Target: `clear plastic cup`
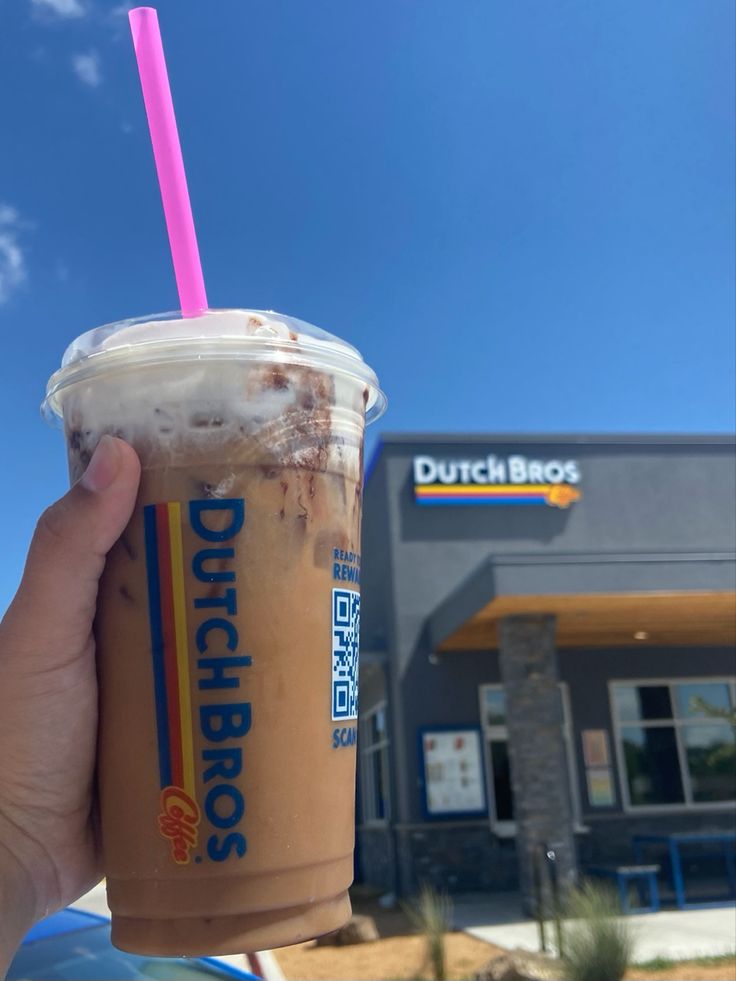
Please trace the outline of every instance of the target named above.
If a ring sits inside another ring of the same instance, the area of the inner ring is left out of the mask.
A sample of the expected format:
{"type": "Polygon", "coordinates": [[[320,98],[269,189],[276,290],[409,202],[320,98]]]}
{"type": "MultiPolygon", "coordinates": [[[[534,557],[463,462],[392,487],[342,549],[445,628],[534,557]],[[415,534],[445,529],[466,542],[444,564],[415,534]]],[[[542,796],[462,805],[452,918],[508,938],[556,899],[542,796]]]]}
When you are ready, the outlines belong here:
{"type": "Polygon", "coordinates": [[[157,955],[195,955],[249,951],[290,944],[339,928],[351,914],[347,890],[353,876],[361,516],[364,426],[386,407],[375,376],[352,346],[312,326],[280,314],[225,309],[187,320],[172,313],[109,325],[84,334],[67,349],[61,369],[50,379],[44,408],[47,418],[64,421],[71,479],[78,480],[102,434],[121,436],[134,446],[142,462],[142,480],[133,518],[106,561],[95,628],[100,687],[98,775],[104,862],[115,944],[125,950],[157,955]]]}

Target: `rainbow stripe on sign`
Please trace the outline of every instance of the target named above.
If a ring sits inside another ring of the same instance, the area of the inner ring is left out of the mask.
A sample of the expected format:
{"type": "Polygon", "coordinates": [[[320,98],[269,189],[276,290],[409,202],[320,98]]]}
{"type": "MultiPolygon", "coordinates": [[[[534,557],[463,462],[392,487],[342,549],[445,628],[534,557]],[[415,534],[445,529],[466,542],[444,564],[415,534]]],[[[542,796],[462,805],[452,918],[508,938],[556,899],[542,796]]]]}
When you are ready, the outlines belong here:
{"type": "Polygon", "coordinates": [[[581,497],[580,491],[569,484],[456,484],[449,485],[430,484],[415,486],[414,490],[416,503],[423,506],[467,506],[490,505],[546,505],[561,508],[566,508],[581,497]]]}
{"type": "Polygon", "coordinates": [[[189,850],[196,842],[196,827],[199,823],[199,812],[195,797],[194,757],[182,533],[181,504],[174,502],[151,505],[144,507],[145,548],[148,580],[149,607],[162,812],[159,818],[160,832],[171,841],[173,858],[181,865],[189,862],[189,850]]]}

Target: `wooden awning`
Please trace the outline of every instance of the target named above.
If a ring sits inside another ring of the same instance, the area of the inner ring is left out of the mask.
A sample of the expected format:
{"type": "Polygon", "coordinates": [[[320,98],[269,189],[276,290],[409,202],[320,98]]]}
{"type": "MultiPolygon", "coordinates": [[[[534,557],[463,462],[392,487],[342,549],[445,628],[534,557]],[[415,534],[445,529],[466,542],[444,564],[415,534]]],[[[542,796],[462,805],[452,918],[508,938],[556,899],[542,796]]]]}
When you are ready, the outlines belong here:
{"type": "Polygon", "coordinates": [[[685,592],[651,592],[568,595],[519,595],[495,597],[437,645],[440,651],[480,650],[498,647],[497,623],[499,619],[510,614],[539,613],[554,614],[557,618],[557,646],[562,647],[672,646],[736,646],[736,591],[689,591],[685,592]]]}

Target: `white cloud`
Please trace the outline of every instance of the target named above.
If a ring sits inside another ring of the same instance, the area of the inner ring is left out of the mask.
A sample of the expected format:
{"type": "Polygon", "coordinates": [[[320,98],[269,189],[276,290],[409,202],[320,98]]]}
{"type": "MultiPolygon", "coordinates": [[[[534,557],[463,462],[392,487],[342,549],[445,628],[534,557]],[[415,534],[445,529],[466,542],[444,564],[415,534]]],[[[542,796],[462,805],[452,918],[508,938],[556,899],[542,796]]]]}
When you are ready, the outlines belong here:
{"type": "Polygon", "coordinates": [[[0,305],[6,303],[15,289],[23,283],[27,276],[25,257],[19,241],[19,234],[22,224],[17,209],[5,204],[0,204],[0,305]]]}
{"type": "Polygon", "coordinates": [[[100,61],[98,53],[94,51],[86,53],[80,53],[73,56],[72,61],[72,66],[75,73],[83,83],[92,87],[98,87],[101,83],[100,61]]]}
{"type": "Polygon", "coordinates": [[[118,42],[124,41],[126,44],[130,44],[130,32],[128,20],[128,15],[131,9],[136,5],[135,2],[124,2],[117,5],[110,10],[106,16],[107,24],[113,39],[118,42]]]}
{"type": "Polygon", "coordinates": [[[76,18],[85,16],[86,10],[79,0],[31,0],[32,6],[37,10],[47,13],[51,13],[62,18],[76,18]]]}
{"type": "Polygon", "coordinates": [[[20,220],[19,212],[13,207],[8,205],[0,204],[0,226],[9,224],[14,225],[18,224],[20,220]]]}

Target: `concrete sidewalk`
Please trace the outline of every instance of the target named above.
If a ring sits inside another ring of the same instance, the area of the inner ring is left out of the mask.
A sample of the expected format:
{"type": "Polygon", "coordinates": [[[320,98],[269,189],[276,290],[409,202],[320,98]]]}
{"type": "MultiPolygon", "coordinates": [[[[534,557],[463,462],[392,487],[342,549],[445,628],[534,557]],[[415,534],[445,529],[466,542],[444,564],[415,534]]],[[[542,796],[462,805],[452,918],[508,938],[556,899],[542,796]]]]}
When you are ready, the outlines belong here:
{"type": "MultiPolygon", "coordinates": [[[[629,916],[635,935],[635,962],[643,962],[659,957],[675,960],[732,953],[736,952],[736,905],[689,911],[669,910],[653,914],[642,914],[629,916]]],[[[504,948],[520,948],[530,951],[539,951],[539,934],[536,922],[525,917],[521,909],[517,893],[484,896],[462,896],[455,899],[454,914],[455,926],[472,936],[504,948]]],[[[547,943],[552,943],[554,936],[554,925],[547,922],[547,943]]]]}

